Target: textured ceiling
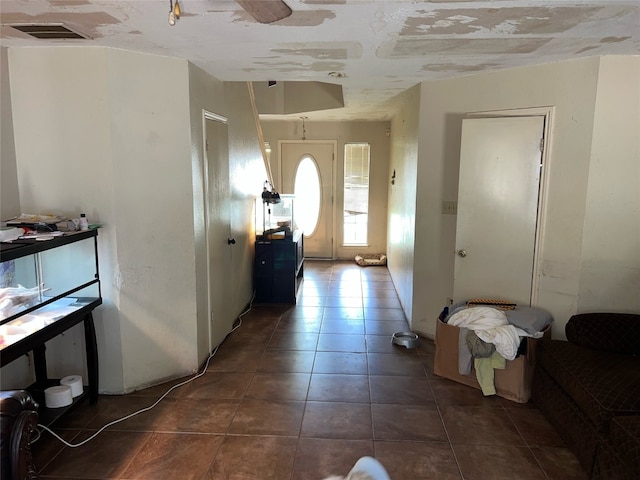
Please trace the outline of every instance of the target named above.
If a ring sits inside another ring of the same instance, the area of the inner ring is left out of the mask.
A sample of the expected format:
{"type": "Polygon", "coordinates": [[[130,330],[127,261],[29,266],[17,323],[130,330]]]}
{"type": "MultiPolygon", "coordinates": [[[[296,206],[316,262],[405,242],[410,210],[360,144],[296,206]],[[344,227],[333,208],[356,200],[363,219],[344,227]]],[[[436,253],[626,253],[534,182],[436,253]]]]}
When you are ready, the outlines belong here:
{"type": "Polygon", "coordinates": [[[107,46],[187,59],[222,81],[318,81],[343,85],[345,108],[305,113],[311,120],[390,119],[393,98],[419,82],[507,68],[544,63],[588,56],[640,54],[640,1],[494,0],[490,1],[426,0],[285,0],[294,12],[290,17],[272,24],[259,24],[233,0],[181,0],[182,16],[173,27],[168,25],[169,0],[96,1],[82,0],[0,0],[1,45],[6,46],[73,45],[107,46]],[[33,38],[9,26],[24,23],[63,24],[89,37],[85,40],[41,40],[33,38]],[[342,78],[330,77],[331,72],[343,74],[342,78]]]}

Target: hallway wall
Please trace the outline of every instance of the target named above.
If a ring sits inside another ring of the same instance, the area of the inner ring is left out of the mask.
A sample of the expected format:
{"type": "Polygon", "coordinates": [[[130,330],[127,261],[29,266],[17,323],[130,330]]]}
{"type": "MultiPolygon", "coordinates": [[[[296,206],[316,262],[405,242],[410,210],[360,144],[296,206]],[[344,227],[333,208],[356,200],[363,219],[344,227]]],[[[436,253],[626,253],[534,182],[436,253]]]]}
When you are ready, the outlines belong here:
{"type": "Polygon", "coordinates": [[[416,201],[418,186],[417,180],[418,160],[418,135],[420,107],[420,86],[414,86],[398,98],[399,108],[391,123],[391,163],[389,168],[391,173],[396,172],[394,184],[389,183],[387,231],[388,253],[388,267],[406,316],[409,321],[414,317],[414,299],[415,287],[414,283],[415,259],[415,249],[420,247],[416,242],[415,227],[417,206],[416,201]]]}

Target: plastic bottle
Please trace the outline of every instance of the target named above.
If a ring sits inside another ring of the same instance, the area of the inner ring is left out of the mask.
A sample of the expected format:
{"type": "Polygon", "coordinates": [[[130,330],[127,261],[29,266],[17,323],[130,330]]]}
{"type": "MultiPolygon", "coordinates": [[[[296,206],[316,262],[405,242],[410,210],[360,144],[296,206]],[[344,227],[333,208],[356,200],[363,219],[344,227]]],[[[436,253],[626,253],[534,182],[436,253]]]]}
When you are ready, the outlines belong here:
{"type": "Polygon", "coordinates": [[[85,214],[83,212],[80,216],[80,220],[79,225],[81,231],[85,231],[89,229],[88,225],[88,221],[85,214]]]}

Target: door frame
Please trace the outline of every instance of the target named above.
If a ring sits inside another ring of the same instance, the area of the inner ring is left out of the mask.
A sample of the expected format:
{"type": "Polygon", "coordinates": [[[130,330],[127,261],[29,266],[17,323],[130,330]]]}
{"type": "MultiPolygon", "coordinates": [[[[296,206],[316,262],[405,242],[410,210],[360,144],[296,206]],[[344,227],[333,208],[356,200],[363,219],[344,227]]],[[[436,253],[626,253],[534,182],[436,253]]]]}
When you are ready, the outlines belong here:
{"type": "Polygon", "coordinates": [[[212,307],[212,273],[209,267],[211,258],[210,237],[210,211],[209,196],[210,192],[209,177],[209,161],[207,143],[207,121],[213,121],[228,125],[228,118],[204,109],[202,111],[202,150],[203,154],[202,169],[204,225],[204,236],[206,256],[207,273],[207,321],[208,343],[208,355],[213,351],[212,338],[212,329],[211,325],[213,312],[212,307]]]}
{"type": "Polygon", "coordinates": [[[544,234],[548,201],[548,187],[550,167],[552,157],[551,152],[555,106],[543,106],[541,107],[529,107],[517,109],[473,112],[467,113],[465,118],[490,118],[536,116],[544,116],[542,153],[541,158],[542,166],[540,177],[535,233],[533,266],[531,284],[531,305],[534,306],[538,304],[540,278],[542,270],[542,254],[544,247],[544,234]]]}
{"type": "Polygon", "coordinates": [[[336,193],[337,167],[337,140],[304,140],[292,139],[290,140],[278,140],[278,173],[280,186],[281,188],[283,182],[282,173],[282,153],[283,145],[288,144],[331,144],[333,148],[331,191],[332,199],[331,203],[332,215],[332,234],[331,259],[335,259],[337,248],[335,238],[336,233],[337,211],[336,193]]]}

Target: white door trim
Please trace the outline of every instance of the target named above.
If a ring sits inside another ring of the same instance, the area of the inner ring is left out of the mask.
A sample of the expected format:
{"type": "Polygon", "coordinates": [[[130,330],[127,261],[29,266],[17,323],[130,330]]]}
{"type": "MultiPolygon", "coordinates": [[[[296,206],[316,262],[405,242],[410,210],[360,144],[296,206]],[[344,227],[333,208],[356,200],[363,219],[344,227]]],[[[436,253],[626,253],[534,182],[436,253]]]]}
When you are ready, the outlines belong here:
{"type": "MultiPolygon", "coordinates": [[[[331,203],[332,213],[332,236],[335,237],[337,221],[336,192],[337,168],[337,140],[278,140],[278,172],[280,187],[281,188],[283,183],[282,174],[282,149],[285,144],[333,144],[333,155],[332,182],[332,187],[331,191],[332,199],[331,203]]],[[[336,259],[336,242],[334,238],[331,248],[331,258],[336,259]]]]}
{"type": "Polygon", "coordinates": [[[472,112],[467,114],[466,118],[501,117],[534,116],[540,116],[544,117],[544,130],[542,158],[542,169],[540,173],[540,181],[538,203],[538,213],[536,221],[536,231],[534,249],[534,256],[531,295],[531,305],[535,307],[538,303],[539,291],[539,281],[542,269],[542,256],[545,224],[548,201],[548,185],[551,160],[552,156],[551,151],[553,128],[553,122],[555,110],[555,106],[544,106],[542,107],[531,107],[508,110],[502,110],[479,112],[472,112]]]}

